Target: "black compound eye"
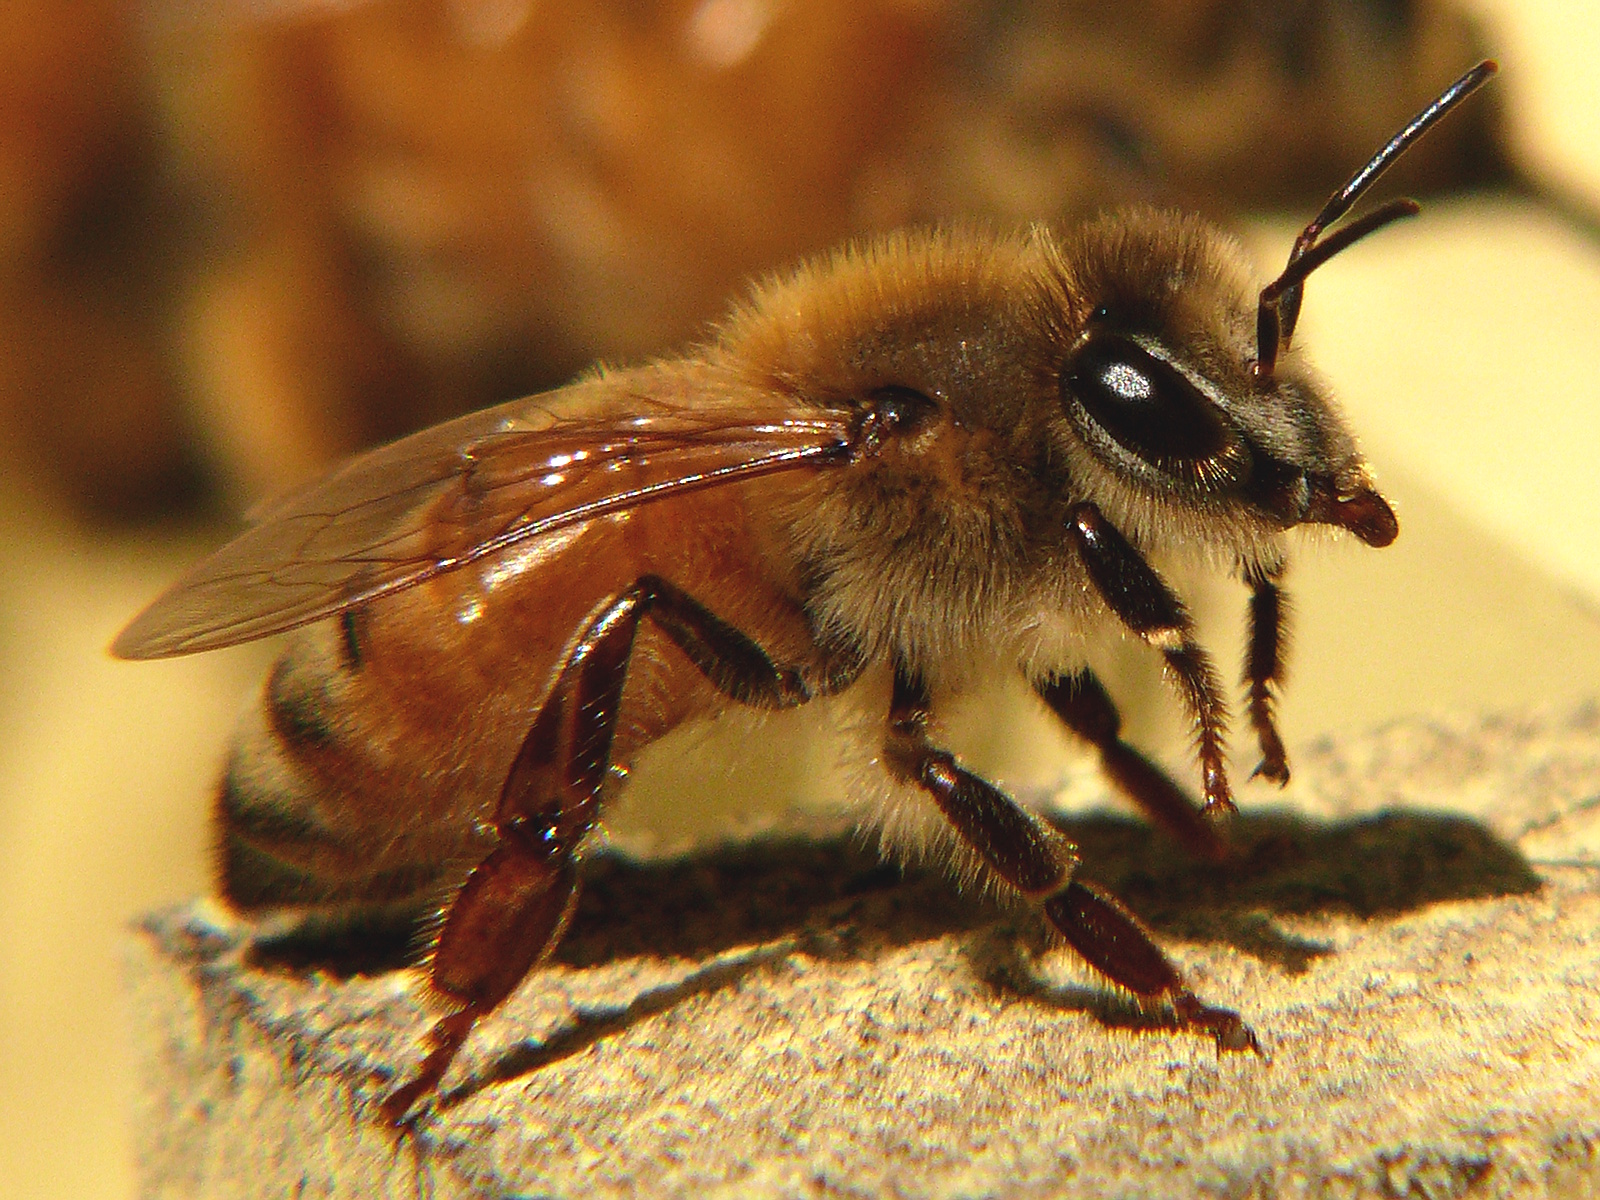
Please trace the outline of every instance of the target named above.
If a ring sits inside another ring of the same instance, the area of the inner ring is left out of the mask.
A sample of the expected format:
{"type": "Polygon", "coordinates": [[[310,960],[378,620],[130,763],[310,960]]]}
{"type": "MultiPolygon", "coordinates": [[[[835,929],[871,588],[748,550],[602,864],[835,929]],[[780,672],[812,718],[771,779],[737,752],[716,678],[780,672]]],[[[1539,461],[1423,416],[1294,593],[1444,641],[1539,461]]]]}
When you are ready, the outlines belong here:
{"type": "Polygon", "coordinates": [[[1073,354],[1061,376],[1063,399],[1070,411],[1074,401],[1097,427],[1121,448],[1154,468],[1181,476],[1227,472],[1224,460],[1236,456],[1241,446],[1219,410],[1179,370],[1120,333],[1094,332],[1073,354]]]}

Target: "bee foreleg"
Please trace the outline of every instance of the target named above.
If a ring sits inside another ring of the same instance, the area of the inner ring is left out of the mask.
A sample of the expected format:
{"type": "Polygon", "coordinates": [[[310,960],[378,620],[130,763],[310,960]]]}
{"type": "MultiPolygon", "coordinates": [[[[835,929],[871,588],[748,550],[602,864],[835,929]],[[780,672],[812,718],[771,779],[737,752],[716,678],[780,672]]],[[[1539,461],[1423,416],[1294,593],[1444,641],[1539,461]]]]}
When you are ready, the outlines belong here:
{"type": "MultiPolygon", "coordinates": [[[[779,666],[754,641],[665,579],[646,575],[597,613],[578,639],[510,767],[493,820],[500,844],[471,871],[447,910],[429,969],[430,984],[457,1009],[436,1023],[430,1035],[434,1044],[417,1077],[385,1100],[384,1113],[397,1125],[418,1100],[437,1086],[477,1018],[496,1009],[532,969],[554,951],[577,899],[577,852],[598,821],[627,672],[640,619],[647,614],[721,692],[744,704],[783,708],[803,703],[814,694],[802,668],[779,666]]],[[[824,685],[837,686],[841,669],[836,666],[824,685]]]]}
{"type": "Polygon", "coordinates": [[[1184,843],[1195,855],[1219,861],[1228,856],[1228,847],[1168,774],[1120,738],[1121,718],[1111,698],[1093,672],[1085,670],[1075,675],[1035,684],[1035,690],[1064,724],[1099,749],[1104,769],[1112,782],[1184,843]]]}
{"type": "Polygon", "coordinates": [[[950,753],[932,746],[926,735],[930,698],[924,682],[897,666],[885,752],[891,770],[928,791],[958,833],[1002,879],[1034,902],[1084,959],[1118,985],[1145,999],[1169,1001],[1180,1023],[1211,1032],[1222,1050],[1260,1050],[1255,1037],[1236,1012],[1203,1004],[1185,985],[1182,975],[1136,920],[1120,905],[1074,875],[1078,864],[1076,848],[1062,835],[991,784],[959,766],[950,753]]]}
{"type": "Polygon", "coordinates": [[[1262,759],[1251,776],[1263,776],[1281,785],[1287,784],[1290,775],[1285,748],[1275,724],[1273,709],[1276,688],[1281,688],[1285,675],[1284,655],[1287,642],[1286,617],[1287,600],[1279,585],[1283,568],[1280,564],[1272,570],[1260,569],[1247,572],[1246,581],[1251,588],[1249,645],[1244,680],[1248,688],[1248,704],[1250,720],[1257,733],[1262,759]]]}
{"type": "Polygon", "coordinates": [[[1194,639],[1193,625],[1184,605],[1131,544],[1092,503],[1081,503],[1074,507],[1068,524],[1088,573],[1105,602],[1128,629],[1164,654],[1168,673],[1194,718],[1207,814],[1235,811],[1226,773],[1223,744],[1227,721],[1226,702],[1210,659],[1194,639]]]}

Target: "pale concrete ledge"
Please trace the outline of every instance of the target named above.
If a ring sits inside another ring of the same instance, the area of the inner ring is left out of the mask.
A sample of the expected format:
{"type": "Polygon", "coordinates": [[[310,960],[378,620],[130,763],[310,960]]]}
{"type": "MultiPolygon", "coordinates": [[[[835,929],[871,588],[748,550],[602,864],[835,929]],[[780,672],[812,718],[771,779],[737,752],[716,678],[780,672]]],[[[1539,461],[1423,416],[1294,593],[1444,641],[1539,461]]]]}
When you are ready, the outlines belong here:
{"type": "Polygon", "coordinates": [[[1046,952],[1031,917],[962,898],[937,875],[895,876],[844,836],[762,843],[668,863],[599,861],[561,956],[468,1042],[439,1112],[399,1143],[378,1124],[373,1102],[418,1062],[426,1019],[403,972],[353,977],[246,965],[244,932],[205,904],[152,916],[136,936],[132,985],[146,1096],[136,1130],[146,1197],[497,1196],[1592,1196],[1600,1194],[1600,710],[1480,722],[1414,722],[1301,753],[1285,807],[1239,820],[1238,841],[1258,848],[1240,870],[1194,867],[1141,825],[1105,816],[1068,820],[1092,878],[1109,884],[1159,931],[1207,1000],[1240,1007],[1271,1051],[1271,1065],[1168,1029],[1086,983],[1067,952],[1046,952]]]}

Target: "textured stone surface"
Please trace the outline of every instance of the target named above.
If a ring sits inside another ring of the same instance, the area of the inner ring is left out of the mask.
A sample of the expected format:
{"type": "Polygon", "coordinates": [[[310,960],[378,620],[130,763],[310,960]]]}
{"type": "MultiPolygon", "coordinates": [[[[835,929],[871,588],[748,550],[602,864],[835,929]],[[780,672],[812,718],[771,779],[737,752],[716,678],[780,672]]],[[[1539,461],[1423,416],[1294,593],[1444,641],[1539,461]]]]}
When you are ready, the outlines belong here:
{"type": "Polygon", "coordinates": [[[1573,712],[1473,722],[1411,722],[1302,753],[1281,807],[1247,812],[1234,826],[1243,862],[1229,869],[1191,865],[1157,833],[1103,811],[1063,815],[1092,878],[1112,886],[1159,933],[1205,999],[1239,1007],[1270,1049],[1271,1062],[1217,1051],[1097,987],[1067,951],[1050,949],[1032,915],[959,894],[941,876],[887,870],[850,836],[825,830],[654,863],[610,857],[593,863],[582,908],[559,957],[471,1038],[436,1110],[400,1141],[380,1127],[374,1103],[419,1061],[428,1016],[407,973],[346,974],[260,961],[242,928],[205,903],[149,917],[135,936],[132,991],[146,1083],[137,1139],[147,1197],[324,1195],[735,1196],[1600,1195],[1600,710],[1573,712]]]}

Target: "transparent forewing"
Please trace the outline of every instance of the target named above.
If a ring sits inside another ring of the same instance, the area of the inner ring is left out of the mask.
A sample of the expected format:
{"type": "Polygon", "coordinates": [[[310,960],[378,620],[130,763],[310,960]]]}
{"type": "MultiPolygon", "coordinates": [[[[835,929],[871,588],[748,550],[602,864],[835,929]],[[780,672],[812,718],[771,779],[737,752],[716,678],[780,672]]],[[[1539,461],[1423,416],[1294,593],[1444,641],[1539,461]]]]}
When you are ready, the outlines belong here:
{"type": "Polygon", "coordinates": [[[257,523],[188,572],[122,631],[111,650],[123,658],[157,658],[197,652],[259,638],[328,616],[565,526],[674,495],[761,475],[841,462],[848,431],[843,417],[771,399],[735,404],[624,394],[600,380],[462,417],[355,458],[317,483],[257,511],[257,523]]]}

